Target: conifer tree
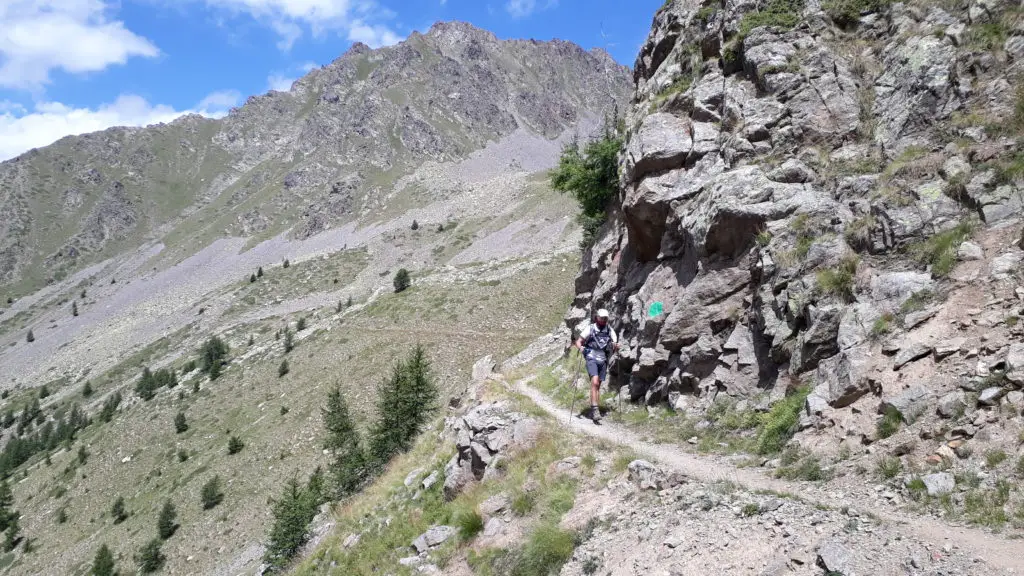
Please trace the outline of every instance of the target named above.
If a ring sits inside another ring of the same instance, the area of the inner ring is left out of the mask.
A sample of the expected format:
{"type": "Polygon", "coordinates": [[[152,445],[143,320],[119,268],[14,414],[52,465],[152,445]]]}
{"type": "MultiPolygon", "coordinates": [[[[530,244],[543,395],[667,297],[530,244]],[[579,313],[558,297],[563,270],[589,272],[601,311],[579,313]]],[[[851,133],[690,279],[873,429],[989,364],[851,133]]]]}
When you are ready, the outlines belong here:
{"type": "Polygon", "coordinates": [[[90,382],[86,381],[87,382],[83,385],[82,392],[82,396],[89,399],[93,393],[93,389],[90,382]]]}
{"type": "Polygon", "coordinates": [[[211,380],[216,380],[221,373],[221,369],[225,359],[229,351],[229,347],[224,341],[217,337],[211,337],[203,346],[201,350],[201,368],[204,373],[208,374],[211,380]]]}
{"type": "Polygon", "coordinates": [[[72,308],[72,312],[73,316],[77,317],[79,314],[77,303],[78,302],[73,301],[72,308]]]}
{"type": "Polygon", "coordinates": [[[19,514],[13,509],[14,501],[13,493],[7,480],[0,480],[0,531],[6,531],[12,522],[19,514]]]}
{"type": "Polygon", "coordinates": [[[231,455],[237,454],[239,452],[244,448],[244,443],[241,439],[236,436],[231,436],[229,440],[228,447],[228,454],[231,455]]]}
{"type": "Polygon", "coordinates": [[[412,223],[411,228],[414,232],[415,231],[419,229],[419,225],[417,220],[414,219],[412,223]]]}
{"type": "Polygon", "coordinates": [[[346,303],[346,307],[351,307],[353,304],[353,299],[351,295],[349,295],[346,303]]]}
{"type": "Polygon", "coordinates": [[[175,417],[174,422],[176,433],[180,434],[186,432],[189,427],[184,412],[178,412],[175,417]]]}
{"type": "Polygon", "coordinates": [[[386,464],[392,456],[410,449],[415,438],[420,432],[433,412],[437,409],[438,390],[424,349],[418,344],[406,360],[395,365],[391,377],[383,381],[378,389],[377,421],[370,432],[370,456],[375,467],[379,468],[386,464]]]}
{"type": "Polygon", "coordinates": [[[257,276],[258,278],[262,278],[264,274],[263,268],[261,267],[259,267],[257,272],[257,276]]]}
{"type": "Polygon", "coordinates": [[[43,399],[47,398],[50,394],[48,387],[44,384],[39,390],[38,395],[39,399],[43,399]]]}
{"type": "Polygon", "coordinates": [[[301,486],[297,480],[293,478],[288,483],[281,498],[273,502],[272,512],[274,519],[266,548],[265,561],[275,568],[283,567],[296,553],[307,540],[309,535],[308,528],[316,513],[316,503],[309,491],[301,486]]]}
{"type": "Polygon", "coordinates": [[[201,500],[204,511],[214,508],[223,501],[224,495],[221,490],[221,482],[219,476],[216,475],[204,484],[201,490],[201,500]]]}
{"type": "Polygon", "coordinates": [[[178,527],[176,520],[176,509],[173,504],[169,500],[165,502],[158,518],[157,528],[159,539],[166,540],[173,536],[178,527]]]}
{"type": "Polygon", "coordinates": [[[279,366],[278,373],[279,377],[283,377],[290,372],[290,367],[286,358],[279,366]]]}
{"type": "Polygon", "coordinates": [[[20,539],[20,529],[18,515],[14,514],[10,520],[4,533],[5,537],[4,538],[3,549],[8,552],[12,551],[17,545],[20,539]]]}
{"type": "Polygon", "coordinates": [[[143,546],[136,558],[140,571],[145,574],[155,572],[161,569],[166,561],[166,557],[161,551],[162,542],[159,538],[155,538],[143,546]]]}
{"type": "Polygon", "coordinates": [[[402,292],[411,286],[411,281],[409,273],[405,268],[400,268],[396,274],[393,281],[394,291],[396,293],[402,292]]]}
{"type": "Polygon", "coordinates": [[[123,497],[119,496],[114,502],[111,509],[111,515],[113,519],[113,523],[116,525],[121,523],[127,519],[128,515],[125,508],[125,502],[123,497]]]}
{"type": "Polygon", "coordinates": [[[250,279],[249,278],[250,283],[255,283],[257,279],[256,275],[255,274],[251,274],[250,279]]]}
{"type": "Polygon", "coordinates": [[[331,452],[332,458],[330,469],[335,497],[339,499],[357,492],[366,480],[366,460],[360,435],[351,418],[347,404],[338,387],[328,393],[326,406],[321,410],[326,431],[325,448],[331,452]]]}
{"type": "Polygon", "coordinates": [[[287,327],[284,331],[284,350],[285,354],[290,353],[294,348],[294,344],[293,335],[287,327]]]}
{"type": "Polygon", "coordinates": [[[35,337],[33,331],[30,329],[27,334],[26,339],[27,343],[31,343],[35,341],[35,337]]]}
{"type": "Polygon", "coordinates": [[[307,321],[305,317],[303,317],[298,320],[296,327],[297,331],[301,332],[302,331],[306,329],[307,325],[307,321]]]}
{"type": "Polygon", "coordinates": [[[102,544],[98,550],[93,562],[90,574],[92,576],[114,576],[116,572],[116,567],[113,555],[106,544],[102,544]]]}
{"type": "Polygon", "coordinates": [[[290,267],[290,261],[287,259],[285,259],[282,267],[286,269],[290,267]]]}

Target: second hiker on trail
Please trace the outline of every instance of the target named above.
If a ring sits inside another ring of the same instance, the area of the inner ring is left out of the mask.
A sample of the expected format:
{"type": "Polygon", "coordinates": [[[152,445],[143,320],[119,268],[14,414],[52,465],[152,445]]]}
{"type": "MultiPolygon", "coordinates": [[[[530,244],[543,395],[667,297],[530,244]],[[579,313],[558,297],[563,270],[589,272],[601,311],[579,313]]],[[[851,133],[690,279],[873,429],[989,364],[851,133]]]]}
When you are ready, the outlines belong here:
{"type": "Polygon", "coordinates": [[[586,415],[597,423],[600,418],[599,403],[601,382],[607,376],[608,356],[618,350],[617,335],[613,329],[608,325],[609,313],[606,309],[600,309],[597,313],[595,321],[584,329],[575,344],[584,357],[591,384],[590,396],[591,406],[586,415]]]}

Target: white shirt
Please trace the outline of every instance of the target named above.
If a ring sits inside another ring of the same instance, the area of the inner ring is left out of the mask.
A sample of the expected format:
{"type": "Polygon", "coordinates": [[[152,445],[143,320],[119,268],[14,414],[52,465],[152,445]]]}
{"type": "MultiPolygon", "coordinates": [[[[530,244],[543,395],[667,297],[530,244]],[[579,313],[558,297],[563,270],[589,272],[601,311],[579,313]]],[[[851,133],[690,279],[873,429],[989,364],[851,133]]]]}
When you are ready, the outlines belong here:
{"type": "MultiPolygon", "coordinates": [[[[585,328],[584,328],[580,334],[580,338],[582,338],[585,345],[588,338],[590,337],[592,329],[597,325],[595,324],[590,324],[585,328]]],[[[610,333],[613,344],[617,342],[617,335],[615,331],[611,326],[607,326],[610,333]]]]}

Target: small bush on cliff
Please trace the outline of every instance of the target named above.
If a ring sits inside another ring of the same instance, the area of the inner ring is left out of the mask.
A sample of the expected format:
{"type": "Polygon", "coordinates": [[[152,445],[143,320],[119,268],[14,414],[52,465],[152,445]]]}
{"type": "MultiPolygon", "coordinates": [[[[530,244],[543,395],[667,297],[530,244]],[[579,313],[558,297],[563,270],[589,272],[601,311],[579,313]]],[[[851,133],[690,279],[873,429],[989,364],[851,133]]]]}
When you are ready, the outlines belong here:
{"type": "Polygon", "coordinates": [[[590,244],[596,235],[597,231],[607,218],[607,208],[610,202],[617,197],[619,176],[617,155],[622,144],[617,115],[605,121],[605,126],[601,134],[581,148],[579,142],[574,140],[563,149],[558,165],[551,173],[551,185],[556,190],[573,195],[581,207],[580,221],[584,228],[584,244],[590,244]]]}

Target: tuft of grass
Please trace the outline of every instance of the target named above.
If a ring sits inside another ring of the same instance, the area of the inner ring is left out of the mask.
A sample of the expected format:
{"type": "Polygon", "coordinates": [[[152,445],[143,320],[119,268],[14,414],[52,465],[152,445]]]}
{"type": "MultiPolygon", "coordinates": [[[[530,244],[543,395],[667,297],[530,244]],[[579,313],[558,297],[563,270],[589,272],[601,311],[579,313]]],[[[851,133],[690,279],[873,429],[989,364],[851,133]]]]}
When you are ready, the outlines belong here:
{"type": "Polygon", "coordinates": [[[996,467],[1007,459],[1008,457],[1007,453],[1000,449],[990,449],[985,452],[985,458],[986,466],[991,469],[996,467]]]}
{"type": "Polygon", "coordinates": [[[628,467],[629,463],[636,459],[635,455],[631,453],[622,453],[617,455],[613,462],[612,468],[615,473],[623,473],[628,467]]]}
{"type": "Polygon", "coordinates": [[[831,268],[818,271],[816,277],[818,288],[823,292],[834,295],[846,302],[851,302],[855,300],[854,289],[854,280],[859,263],[859,259],[854,255],[849,255],[844,257],[836,268],[831,268]]]}
{"type": "Polygon", "coordinates": [[[743,40],[753,29],[764,26],[774,27],[789,30],[795,27],[800,21],[804,4],[803,0],[770,0],[768,4],[760,10],[746,13],[740,22],[738,35],[743,40]]]}
{"type": "Polygon", "coordinates": [[[799,414],[810,392],[810,387],[804,386],[799,388],[793,393],[774,405],[764,418],[763,423],[757,437],[755,451],[759,454],[770,454],[779,452],[792,437],[799,421],[799,414]]]}
{"type": "Polygon", "coordinates": [[[856,219],[847,224],[844,231],[844,237],[849,245],[857,250],[865,250],[870,247],[870,235],[871,231],[877,224],[875,217],[869,214],[856,219]]]}
{"type": "Polygon", "coordinates": [[[891,327],[894,317],[891,313],[885,313],[878,318],[873,324],[869,335],[875,341],[891,331],[891,327]]]}
{"type": "Polygon", "coordinates": [[[819,481],[829,480],[830,474],[820,466],[820,461],[816,456],[810,455],[806,455],[793,464],[786,466],[782,466],[776,470],[776,477],[792,480],[819,481]]]}
{"type": "Polygon", "coordinates": [[[479,554],[472,552],[469,557],[469,563],[475,574],[482,576],[548,576],[559,573],[562,567],[571,557],[580,537],[572,532],[560,529],[555,523],[542,523],[529,536],[526,542],[517,548],[509,550],[489,550],[479,554]]]}
{"type": "Polygon", "coordinates": [[[849,28],[855,26],[859,21],[862,14],[870,12],[877,12],[886,8],[891,2],[891,0],[828,0],[821,5],[828,16],[839,26],[843,28],[849,28]]]}
{"type": "Polygon", "coordinates": [[[1024,477],[1024,456],[1018,457],[1015,467],[1015,471],[1016,475],[1020,477],[1024,477]]]}
{"type": "Polygon", "coordinates": [[[908,250],[910,255],[922,266],[931,266],[933,276],[940,278],[947,276],[953,269],[957,261],[957,251],[961,243],[970,238],[975,228],[974,222],[966,219],[952,229],[936,234],[929,238],[911,245],[908,250]]]}
{"type": "Polygon", "coordinates": [[[893,436],[899,429],[902,423],[902,417],[897,409],[890,406],[886,410],[877,424],[876,429],[878,437],[883,439],[893,436]]]}
{"type": "Polygon", "coordinates": [[[471,540],[484,530],[484,523],[482,517],[474,510],[460,510],[453,516],[453,525],[458,531],[460,539],[465,542],[471,540]]]}
{"type": "Polygon", "coordinates": [[[927,497],[927,486],[921,478],[914,478],[906,486],[912,498],[919,501],[927,497]]]}
{"type": "Polygon", "coordinates": [[[532,512],[536,504],[536,500],[532,493],[521,491],[517,491],[513,496],[511,501],[510,508],[513,514],[516,516],[522,517],[527,515],[532,512]]]}
{"type": "Polygon", "coordinates": [[[895,478],[902,470],[902,462],[898,457],[885,456],[878,461],[876,468],[877,473],[881,478],[888,479],[895,478]]]}
{"type": "Polygon", "coordinates": [[[755,516],[760,514],[760,506],[755,503],[747,503],[742,507],[741,511],[741,515],[745,517],[755,516]]]}

